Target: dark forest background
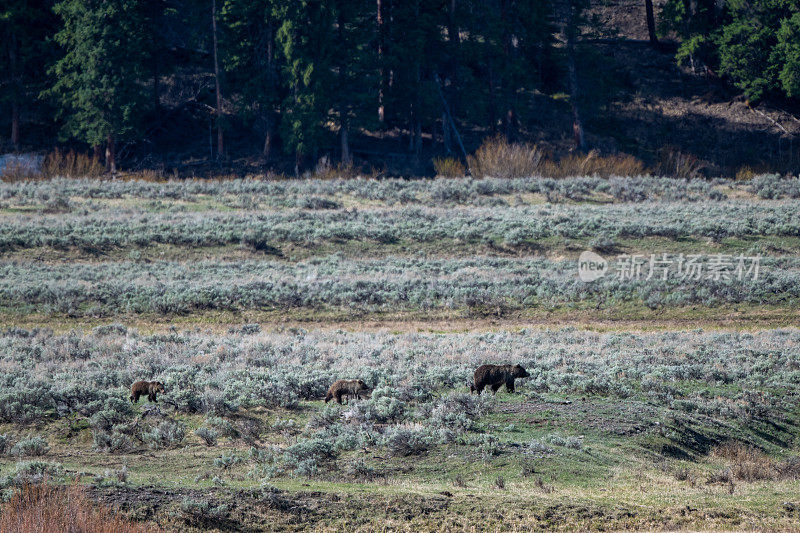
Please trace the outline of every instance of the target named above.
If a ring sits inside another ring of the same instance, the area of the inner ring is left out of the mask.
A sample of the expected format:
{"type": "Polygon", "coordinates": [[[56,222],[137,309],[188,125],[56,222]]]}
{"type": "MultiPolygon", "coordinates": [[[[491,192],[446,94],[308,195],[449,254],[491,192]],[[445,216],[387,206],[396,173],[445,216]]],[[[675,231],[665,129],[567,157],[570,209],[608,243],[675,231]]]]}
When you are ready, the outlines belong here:
{"type": "Polygon", "coordinates": [[[582,153],[631,154],[656,172],[687,164],[707,174],[748,171],[797,172],[798,96],[800,92],[800,0],[532,0],[36,0],[3,0],[0,17],[0,149],[49,151],[57,147],[94,154],[111,170],[157,169],[180,174],[262,171],[300,173],[323,165],[407,174],[432,174],[434,157],[462,160],[488,138],[514,143],[534,142],[552,154],[582,153]]]}

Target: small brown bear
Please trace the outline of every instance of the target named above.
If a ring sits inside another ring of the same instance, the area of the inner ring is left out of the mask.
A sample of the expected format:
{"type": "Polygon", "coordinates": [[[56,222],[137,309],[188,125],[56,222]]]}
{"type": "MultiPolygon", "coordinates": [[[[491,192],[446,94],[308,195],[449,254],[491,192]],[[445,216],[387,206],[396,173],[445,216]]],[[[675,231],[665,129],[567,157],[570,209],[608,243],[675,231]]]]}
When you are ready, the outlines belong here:
{"type": "Polygon", "coordinates": [[[474,384],[470,385],[470,392],[476,392],[480,395],[485,387],[490,386],[493,393],[495,393],[505,383],[508,392],[514,392],[514,380],[517,378],[525,378],[531,375],[520,365],[495,365],[487,364],[477,368],[474,374],[474,384]]]}
{"type": "Polygon", "coordinates": [[[139,397],[146,394],[149,401],[157,403],[156,393],[166,393],[165,387],[162,382],[156,381],[136,381],[131,387],[131,392],[130,401],[133,403],[138,403],[139,397]]]}
{"type": "Polygon", "coordinates": [[[366,385],[363,380],[357,379],[359,380],[338,380],[332,384],[328,391],[325,399],[325,403],[329,402],[331,399],[335,399],[337,403],[342,404],[342,396],[354,396],[359,399],[361,399],[361,394],[367,394],[370,390],[366,385]]]}

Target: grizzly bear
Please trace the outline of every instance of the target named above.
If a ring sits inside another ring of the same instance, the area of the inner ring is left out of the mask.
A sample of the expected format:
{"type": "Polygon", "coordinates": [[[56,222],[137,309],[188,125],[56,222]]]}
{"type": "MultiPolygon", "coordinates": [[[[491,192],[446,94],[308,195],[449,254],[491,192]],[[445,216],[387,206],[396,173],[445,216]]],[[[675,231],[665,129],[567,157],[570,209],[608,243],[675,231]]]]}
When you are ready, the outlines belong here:
{"type": "Polygon", "coordinates": [[[491,386],[492,392],[496,393],[499,388],[505,383],[508,392],[514,392],[514,380],[517,378],[525,378],[531,375],[520,365],[495,365],[487,364],[477,368],[474,374],[474,382],[470,387],[470,393],[477,391],[477,395],[481,393],[485,387],[491,386]]]}
{"type": "Polygon", "coordinates": [[[335,399],[337,403],[342,404],[342,396],[354,396],[359,399],[361,399],[361,394],[367,394],[370,390],[362,380],[358,379],[356,380],[338,380],[332,384],[328,391],[325,399],[325,403],[329,402],[331,399],[335,399]]]}
{"type": "Polygon", "coordinates": [[[133,403],[138,403],[139,397],[146,394],[150,402],[157,402],[156,393],[166,393],[164,385],[158,381],[136,381],[131,387],[131,392],[130,401],[133,403]]]}

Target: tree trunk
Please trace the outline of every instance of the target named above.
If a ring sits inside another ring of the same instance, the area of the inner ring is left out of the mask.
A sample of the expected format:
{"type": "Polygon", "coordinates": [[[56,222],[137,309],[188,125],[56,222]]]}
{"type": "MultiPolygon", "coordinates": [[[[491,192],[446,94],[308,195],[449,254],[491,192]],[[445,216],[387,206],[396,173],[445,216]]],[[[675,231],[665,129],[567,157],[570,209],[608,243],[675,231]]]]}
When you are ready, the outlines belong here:
{"type": "Polygon", "coordinates": [[[447,115],[447,113],[443,111],[442,114],[442,130],[443,136],[442,140],[445,151],[448,155],[452,152],[452,141],[449,121],[447,115]]]}
{"type": "Polygon", "coordinates": [[[646,19],[650,43],[654,48],[659,48],[659,44],[656,33],[653,4],[653,0],[645,0],[646,14],[646,19]]]}
{"type": "Polygon", "coordinates": [[[20,138],[20,124],[19,107],[18,102],[16,100],[12,100],[11,107],[11,142],[15,150],[19,150],[20,138]]]}
{"type": "Polygon", "coordinates": [[[272,142],[272,134],[271,127],[269,126],[266,134],[262,152],[262,157],[266,163],[269,159],[271,154],[272,142]]]}
{"type": "Polygon", "coordinates": [[[153,88],[152,96],[153,100],[153,108],[155,112],[155,116],[158,116],[160,111],[160,74],[159,62],[162,51],[160,46],[161,42],[160,27],[160,14],[161,2],[149,2],[149,13],[150,19],[149,24],[151,28],[150,38],[153,40],[153,45],[150,59],[152,72],[153,88]]]}
{"type": "Polygon", "coordinates": [[[217,139],[217,159],[221,158],[224,152],[222,125],[222,99],[220,81],[218,54],[218,40],[216,14],[216,0],[212,0],[212,26],[213,48],[213,55],[215,79],[216,99],[216,117],[217,139]]]}
{"type": "Polygon", "coordinates": [[[154,54],[152,62],[153,76],[153,103],[154,109],[157,117],[160,110],[160,83],[159,68],[157,54],[154,54]]]}
{"type": "Polygon", "coordinates": [[[117,169],[116,164],[116,160],[115,139],[113,134],[109,134],[107,137],[106,154],[105,153],[106,161],[106,170],[112,174],[116,174],[117,169]]]}
{"type": "Polygon", "coordinates": [[[15,150],[19,150],[20,138],[20,116],[19,109],[20,105],[21,81],[19,75],[17,60],[17,44],[14,34],[10,32],[8,44],[9,62],[11,82],[11,141],[15,150]]]}
{"type": "Polygon", "coordinates": [[[576,148],[582,151],[586,149],[586,145],[584,131],[579,109],[579,86],[576,63],[576,54],[577,26],[574,0],[567,0],[567,17],[565,30],[567,42],[566,48],[567,54],[568,77],[573,123],[573,134],[576,148]]]}
{"type": "Polygon", "coordinates": [[[378,38],[377,41],[377,59],[379,67],[378,113],[378,117],[379,123],[383,124],[385,120],[385,110],[384,103],[386,83],[385,78],[386,74],[384,66],[384,57],[386,41],[385,36],[385,26],[383,8],[384,10],[384,0],[377,0],[376,11],[376,18],[378,38]]]}
{"type": "Polygon", "coordinates": [[[348,129],[346,121],[343,121],[340,129],[341,151],[341,161],[344,166],[352,165],[352,157],[350,151],[349,144],[349,140],[348,129]]]}
{"type": "Polygon", "coordinates": [[[487,66],[488,74],[487,78],[488,82],[488,115],[490,134],[495,135],[497,131],[496,105],[494,72],[491,60],[489,58],[487,66]]]}
{"type": "MultiPolygon", "coordinates": [[[[448,77],[450,82],[449,87],[445,87],[448,99],[450,115],[454,116],[457,115],[459,107],[458,90],[458,76],[460,52],[460,38],[456,18],[456,8],[457,4],[456,0],[450,0],[448,11],[448,40],[450,57],[448,64],[448,77]]],[[[449,136],[446,132],[445,137],[446,148],[448,152],[450,151],[449,136]]],[[[445,132],[449,131],[446,123],[444,127],[445,132]]]]}
{"type": "MultiPolygon", "coordinates": [[[[266,52],[267,62],[266,66],[267,72],[268,91],[277,91],[275,82],[276,76],[274,68],[274,55],[273,44],[275,39],[273,23],[271,19],[267,28],[267,47],[266,52]]],[[[269,161],[273,142],[273,129],[275,121],[270,99],[268,100],[267,109],[262,111],[263,119],[266,125],[266,131],[262,154],[264,161],[269,161]]]]}
{"type": "MultiPolygon", "coordinates": [[[[341,144],[341,162],[344,167],[350,165],[352,161],[349,144],[348,125],[348,106],[344,96],[343,96],[339,103],[340,138],[341,144]]],[[[342,50],[346,49],[347,44],[344,32],[345,22],[342,10],[339,10],[337,18],[338,34],[339,44],[342,50]]],[[[339,74],[340,90],[342,94],[347,94],[346,85],[346,58],[342,57],[343,62],[339,66],[339,74]]]]}

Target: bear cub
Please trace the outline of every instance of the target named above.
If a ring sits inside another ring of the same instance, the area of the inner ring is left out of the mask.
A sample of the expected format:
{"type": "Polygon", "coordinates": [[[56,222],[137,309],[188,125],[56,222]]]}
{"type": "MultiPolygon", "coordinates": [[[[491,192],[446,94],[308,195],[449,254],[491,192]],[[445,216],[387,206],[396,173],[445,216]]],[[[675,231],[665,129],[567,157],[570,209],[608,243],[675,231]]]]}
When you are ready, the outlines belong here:
{"type": "Polygon", "coordinates": [[[166,393],[165,387],[162,382],[156,381],[136,381],[131,387],[131,392],[130,401],[133,403],[138,403],[139,397],[145,395],[147,395],[149,401],[157,403],[156,393],[166,393]]]}
{"type": "Polygon", "coordinates": [[[474,374],[474,382],[470,387],[470,392],[476,392],[480,395],[485,387],[490,386],[493,393],[496,393],[499,388],[505,384],[508,392],[514,392],[514,382],[516,378],[525,378],[531,376],[520,364],[512,365],[496,365],[486,364],[477,368],[474,374]]]}
{"type": "Polygon", "coordinates": [[[331,399],[335,399],[337,403],[342,404],[342,396],[354,396],[359,399],[361,399],[361,394],[367,394],[370,390],[363,380],[358,379],[356,380],[338,380],[332,384],[328,391],[325,399],[325,403],[329,402],[331,399]]]}

